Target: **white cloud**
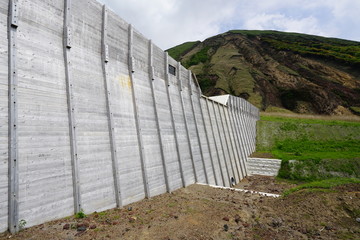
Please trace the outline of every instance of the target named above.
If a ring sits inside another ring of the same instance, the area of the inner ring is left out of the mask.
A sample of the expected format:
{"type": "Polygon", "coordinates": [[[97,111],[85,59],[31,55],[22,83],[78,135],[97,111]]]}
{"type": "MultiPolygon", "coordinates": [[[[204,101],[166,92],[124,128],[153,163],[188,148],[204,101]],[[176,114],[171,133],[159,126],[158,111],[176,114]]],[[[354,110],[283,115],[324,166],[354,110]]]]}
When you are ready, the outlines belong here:
{"type": "Polygon", "coordinates": [[[282,14],[260,14],[254,16],[250,19],[245,21],[243,25],[245,29],[269,30],[276,30],[290,32],[297,32],[302,33],[322,35],[326,35],[326,33],[321,30],[318,23],[317,19],[312,16],[307,17],[303,18],[297,19],[290,17],[288,17],[282,14]]]}
{"type": "Polygon", "coordinates": [[[160,0],[148,1],[144,0],[121,2],[110,0],[99,0],[107,5],[117,13],[125,20],[132,24],[146,36],[153,39],[156,44],[165,49],[169,48],[175,45],[180,44],[186,41],[202,40],[207,37],[214,35],[220,32],[222,23],[234,14],[234,0],[229,0],[225,2],[221,0],[196,1],[192,0],[160,0]]]}
{"type": "Polygon", "coordinates": [[[360,1],[356,0],[293,0],[289,1],[279,0],[164,0],[124,0],[120,1],[112,0],[98,0],[106,4],[120,16],[153,41],[162,48],[166,49],[178,44],[188,41],[203,40],[208,37],[233,29],[270,29],[282,31],[300,32],[304,33],[356,40],[360,41],[360,31],[356,31],[360,26],[360,1]]]}

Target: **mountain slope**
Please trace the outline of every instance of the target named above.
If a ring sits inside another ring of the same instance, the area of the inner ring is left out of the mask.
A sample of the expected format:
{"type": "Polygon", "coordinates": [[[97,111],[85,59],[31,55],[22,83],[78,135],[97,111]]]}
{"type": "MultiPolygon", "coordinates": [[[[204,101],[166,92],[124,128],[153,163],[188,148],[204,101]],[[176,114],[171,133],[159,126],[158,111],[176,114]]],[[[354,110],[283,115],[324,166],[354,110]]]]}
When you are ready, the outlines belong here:
{"type": "Polygon", "coordinates": [[[360,43],[358,42],[302,34],[271,31],[247,31],[235,30],[206,39],[204,42],[188,42],[175,47],[168,50],[169,54],[185,66],[190,68],[197,76],[205,96],[229,93],[244,98],[264,110],[285,109],[295,112],[302,113],[335,114],[358,113],[360,105],[360,43]]]}

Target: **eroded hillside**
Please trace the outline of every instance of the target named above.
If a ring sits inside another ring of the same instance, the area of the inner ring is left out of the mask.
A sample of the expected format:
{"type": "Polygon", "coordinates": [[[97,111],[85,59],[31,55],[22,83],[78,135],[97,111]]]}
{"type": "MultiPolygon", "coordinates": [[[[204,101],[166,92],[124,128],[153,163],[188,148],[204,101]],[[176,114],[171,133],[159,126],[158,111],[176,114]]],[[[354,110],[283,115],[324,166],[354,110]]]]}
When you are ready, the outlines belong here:
{"type": "Polygon", "coordinates": [[[360,101],[360,43],[346,40],[326,38],[300,34],[269,31],[232,31],[212,37],[202,42],[191,42],[180,45],[169,50],[169,54],[181,61],[183,65],[190,68],[197,76],[201,87],[205,95],[223,94],[228,93],[245,98],[263,110],[273,111],[281,108],[300,113],[337,114],[359,113],[360,101]]]}

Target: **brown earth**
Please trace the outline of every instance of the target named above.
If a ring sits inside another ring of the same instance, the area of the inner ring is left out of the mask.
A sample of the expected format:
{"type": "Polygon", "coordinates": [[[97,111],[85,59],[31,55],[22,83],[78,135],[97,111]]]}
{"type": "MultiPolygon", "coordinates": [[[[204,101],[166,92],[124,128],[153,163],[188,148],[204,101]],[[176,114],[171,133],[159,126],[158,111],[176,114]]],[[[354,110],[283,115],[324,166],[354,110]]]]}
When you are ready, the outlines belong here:
{"type": "Polygon", "coordinates": [[[296,186],[295,184],[292,184],[288,182],[274,179],[274,177],[256,175],[254,176],[249,176],[243,179],[240,183],[235,186],[237,188],[256,191],[277,194],[282,194],[284,190],[286,190],[296,186]]]}
{"type": "MultiPolygon", "coordinates": [[[[23,239],[30,240],[59,239],[63,240],[90,239],[158,239],[162,240],[177,239],[294,239],[360,239],[360,224],[356,220],[360,213],[360,184],[342,186],[332,191],[303,191],[295,193],[286,197],[276,198],[228,190],[216,189],[207,186],[193,185],[170,193],[164,194],[129,205],[121,209],[115,209],[92,214],[82,219],[71,217],[47,223],[26,229],[15,235],[6,234],[0,234],[0,239],[23,239]]],[[[254,176],[246,178],[239,186],[255,190],[279,192],[292,186],[269,177],[254,176]]]]}

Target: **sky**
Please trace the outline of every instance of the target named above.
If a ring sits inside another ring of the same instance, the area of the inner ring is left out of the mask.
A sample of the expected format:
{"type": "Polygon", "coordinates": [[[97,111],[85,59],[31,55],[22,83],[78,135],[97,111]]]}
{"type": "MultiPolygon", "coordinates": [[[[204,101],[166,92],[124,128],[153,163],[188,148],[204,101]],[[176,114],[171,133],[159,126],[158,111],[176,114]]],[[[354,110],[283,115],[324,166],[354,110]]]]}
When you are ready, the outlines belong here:
{"type": "Polygon", "coordinates": [[[188,41],[202,41],[212,36],[235,29],[244,30],[274,30],[290,32],[295,32],[360,41],[360,0],[97,0],[105,4],[127,22],[131,24],[146,37],[153,40],[155,44],[164,50],[188,41]]]}

